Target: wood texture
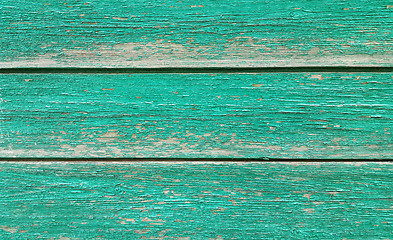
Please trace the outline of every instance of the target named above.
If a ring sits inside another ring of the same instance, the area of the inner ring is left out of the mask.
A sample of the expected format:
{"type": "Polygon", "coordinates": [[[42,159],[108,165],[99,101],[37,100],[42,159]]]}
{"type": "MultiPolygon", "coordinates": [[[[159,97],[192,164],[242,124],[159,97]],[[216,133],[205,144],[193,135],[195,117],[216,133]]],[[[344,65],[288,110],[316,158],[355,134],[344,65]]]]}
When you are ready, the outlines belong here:
{"type": "Polygon", "coordinates": [[[153,1],[137,0],[88,0],[84,1],[74,0],[61,1],[23,0],[6,1],[0,0],[0,67],[111,67],[226,66],[288,66],[377,65],[392,66],[393,60],[392,30],[393,24],[393,4],[382,0],[351,0],[343,1],[329,0],[323,1],[295,0],[291,1],[269,0],[200,1],[157,0],[153,1]]]}
{"type": "Polygon", "coordinates": [[[393,99],[392,73],[367,74],[335,73],[280,73],[274,74],[196,74],[88,75],[72,74],[58,75],[54,74],[40,75],[0,75],[1,95],[1,138],[0,157],[142,157],[207,158],[211,157],[262,158],[287,158],[330,159],[334,158],[353,159],[391,159],[393,144],[391,135],[393,99]]]}
{"type": "MultiPolygon", "coordinates": [[[[393,142],[391,136],[393,102],[392,73],[305,73],[234,74],[145,74],[141,75],[59,74],[18,74],[0,75],[0,158],[79,158],[85,160],[89,158],[191,158],[338,159],[392,159],[393,142]]],[[[184,162],[172,163],[137,162],[129,163],[70,163],[62,162],[20,163],[0,162],[0,239],[179,239],[389,239],[392,235],[392,165],[388,163],[223,163],[184,162]]],[[[239,67],[378,66],[393,67],[393,5],[381,0],[318,1],[314,0],[240,0],[228,1],[122,0],[10,1],[0,0],[0,68],[61,68],[65,71],[82,67],[104,70],[108,68],[216,67],[227,68],[239,67]]]]}
{"type": "Polygon", "coordinates": [[[33,164],[29,163],[0,163],[0,180],[0,214],[1,218],[0,237],[6,239],[208,239],[391,239],[393,218],[392,195],[392,165],[372,163],[363,164],[355,163],[286,164],[272,163],[225,164],[183,163],[174,164],[140,163],[121,164],[87,163],[72,164],[68,163],[33,164]]]}

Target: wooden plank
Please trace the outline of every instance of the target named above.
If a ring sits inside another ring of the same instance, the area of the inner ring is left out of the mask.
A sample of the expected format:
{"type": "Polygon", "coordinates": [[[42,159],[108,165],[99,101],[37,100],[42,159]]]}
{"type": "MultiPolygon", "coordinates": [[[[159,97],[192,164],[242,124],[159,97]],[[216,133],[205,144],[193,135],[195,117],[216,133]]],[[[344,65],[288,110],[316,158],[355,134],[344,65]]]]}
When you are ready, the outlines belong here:
{"type": "Polygon", "coordinates": [[[137,0],[112,1],[92,0],[85,1],[75,0],[60,1],[22,0],[6,1],[1,0],[0,9],[0,67],[178,67],[223,66],[227,67],[274,66],[323,66],[374,65],[393,66],[392,44],[393,6],[383,0],[351,0],[343,1],[329,0],[323,1],[296,0],[284,2],[280,0],[234,0],[229,2],[201,0],[197,1],[157,0],[153,1],[137,0]]]}
{"type": "Polygon", "coordinates": [[[4,163],[0,164],[1,223],[0,228],[0,237],[6,239],[177,239],[391,239],[392,233],[392,175],[393,165],[386,163],[381,164],[373,163],[362,164],[356,163],[325,163],[311,164],[253,163],[243,164],[223,163],[207,164],[185,163],[173,164],[139,163],[126,164],[84,163],[73,164],[69,163],[4,163]]]}
{"type": "Polygon", "coordinates": [[[226,157],[249,158],[368,159],[391,159],[393,143],[391,138],[393,98],[392,73],[322,73],[270,73],[266,74],[192,74],[90,75],[70,74],[0,75],[1,113],[1,132],[0,157],[94,157],[197,158],[226,157]]]}

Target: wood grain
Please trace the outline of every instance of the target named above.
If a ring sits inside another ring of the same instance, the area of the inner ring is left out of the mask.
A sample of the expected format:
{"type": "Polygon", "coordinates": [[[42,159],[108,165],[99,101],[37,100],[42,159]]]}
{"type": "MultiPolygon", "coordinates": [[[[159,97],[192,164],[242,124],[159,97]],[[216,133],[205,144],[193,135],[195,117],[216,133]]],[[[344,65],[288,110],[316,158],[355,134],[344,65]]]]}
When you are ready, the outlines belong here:
{"type": "Polygon", "coordinates": [[[276,73],[262,74],[136,74],[101,75],[65,74],[0,75],[1,113],[1,132],[0,157],[53,157],[158,158],[260,158],[355,159],[391,159],[393,144],[391,135],[393,99],[392,73],[276,73]]]}
{"type": "Polygon", "coordinates": [[[182,67],[219,66],[223,67],[278,66],[331,66],[370,65],[393,66],[392,44],[393,6],[384,0],[313,1],[305,0],[282,1],[278,0],[234,0],[229,2],[200,0],[179,1],[175,0],[121,0],[108,1],[98,0],[69,0],[65,1],[19,0],[10,1],[0,0],[0,67],[172,67],[182,67]]]}
{"type": "Polygon", "coordinates": [[[1,215],[0,237],[6,239],[177,239],[334,239],[390,239],[392,235],[392,175],[393,165],[386,163],[381,164],[373,163],[331,163],[307,164],[258,163],[236,164],[231,163],[215,164],[181,162],[177,164],[139,163],[122,164],[116,163],[52,163],[48,164],[26,163],[4,163],[0,163],[0,193],[1,215]]]}

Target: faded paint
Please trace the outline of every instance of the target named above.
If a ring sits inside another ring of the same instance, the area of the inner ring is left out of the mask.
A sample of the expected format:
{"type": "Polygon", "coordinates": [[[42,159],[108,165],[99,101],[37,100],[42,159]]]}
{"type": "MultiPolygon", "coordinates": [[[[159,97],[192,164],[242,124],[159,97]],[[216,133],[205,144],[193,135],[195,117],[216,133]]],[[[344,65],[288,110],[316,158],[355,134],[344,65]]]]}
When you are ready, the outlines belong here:
{"type": "Polygon", "coordinates": [[[391,158],[393,145],[389,132],[393,117],[391,113],[393,93],[392,73],[371,73],[365,76],[354,73],[274,73],[268,74],[199,74],[85,75],[71,74],[1,75],[1,132],[0,157],[161,157],[196,158],[201,157],[320,158],[387,158],[391,158]],[[369,84],[363,84],[366,78],[369,84]]]}
{"type": "Polygon", "coordinates": [[[5,67],[82,67],[120,67],[205,66],[250,66],[339,65],[393,65],[392,23],[392,10],[384,0],[364,1],[350,0],[343,2],[328,0],[321,2],[301,0],[288,1],[284,4],[279,0],[241,0],[231,1],[225,4],[219,1],[197,1],[157,0],[151,3],[144,1],[117,1],[109,3],[101,0],[91,0],[87,3],[75,0],[59,1],[48,3],[38,0],[16,0],[4,2],[1,11],[0,66],[5,67]]]}
{"type": "Polygon", "coordinates": [[[320,163],[317,165],[300,163],[295,165],[283,163],[191,163],[187,162],[169,163],[143,163],[137,162],[107,163],[102,162],[86,163],[49,162],[43,163],[4,163],[0,164],[0,195],[1,239],[34,239],[38,236],[43,239],[213,239],[276,239],[277,237],[285,239],[369,239],[390,239],[393,207],[390,195],[393,184],[391,176],[393,169],[392,163],[320,163]]]}

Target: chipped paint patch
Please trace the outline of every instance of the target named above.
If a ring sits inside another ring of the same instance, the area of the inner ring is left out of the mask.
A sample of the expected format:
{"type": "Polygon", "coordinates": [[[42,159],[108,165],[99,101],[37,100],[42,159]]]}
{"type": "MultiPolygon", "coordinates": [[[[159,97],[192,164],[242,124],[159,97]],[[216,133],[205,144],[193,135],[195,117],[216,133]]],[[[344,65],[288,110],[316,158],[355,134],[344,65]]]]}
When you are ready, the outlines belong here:
{"type": "Polygon", "coordinates": [[[12,233],[12,234],[17,232],[18,230],[18,228],[16,228],[5,226],[0,226],[0,230],[1,229],[7,232],[12,233]]]}

